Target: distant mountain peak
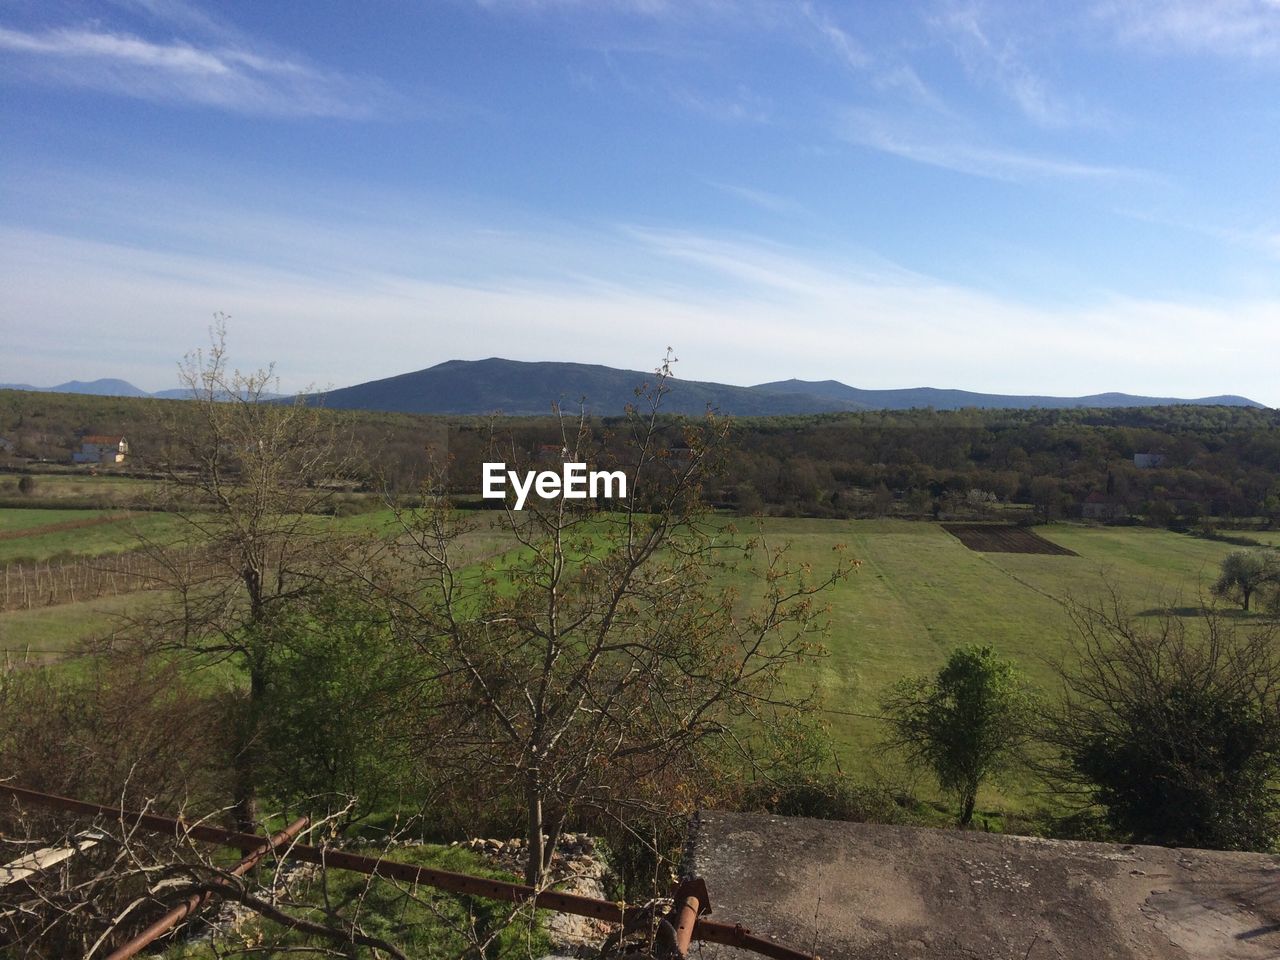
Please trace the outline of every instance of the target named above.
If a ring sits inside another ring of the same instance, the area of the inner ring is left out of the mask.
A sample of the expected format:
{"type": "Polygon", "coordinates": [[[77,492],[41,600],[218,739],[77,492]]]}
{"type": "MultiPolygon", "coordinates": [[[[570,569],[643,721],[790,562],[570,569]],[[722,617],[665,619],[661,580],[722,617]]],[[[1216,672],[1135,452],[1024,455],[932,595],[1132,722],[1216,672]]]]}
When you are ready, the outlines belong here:
{"type": "Polygon", "coordinates": [[[0,384],[0,389],[13,389],[40,392],[72,393],[104,396],[143,397],[151,395],[123,379],[103,378],[91,381],[74,380],[51,387],[41,387],[23,384],[0,384]]]}
{"type": "MultiPolygon", "coordinates": [[[[591,413],[617,416],[633,401],[636,386],[653,378],[654,373],[575,362],[553,361],[520,361],[491,357],[481,360],[449,360],[428,368],[319,394],[316,399],[330,407],[415,413],[536,415],[549,413],[553,402],[584,398],[591,413]]],[[[710,407],[739,416],[818,413],[880,409],[989,407],[993,408],[1044,408],[1138,406],[1181,404],[1263,406],[1245,398],[1229,396],[1185,400],[1112,393],[1083,397],[1011,396],[926,387],[890,390],[863,390],[835,380],[806,381],[795,378],[748,387],[673,378],[663,406],[668,412],[698,414],[710,407]]]]}

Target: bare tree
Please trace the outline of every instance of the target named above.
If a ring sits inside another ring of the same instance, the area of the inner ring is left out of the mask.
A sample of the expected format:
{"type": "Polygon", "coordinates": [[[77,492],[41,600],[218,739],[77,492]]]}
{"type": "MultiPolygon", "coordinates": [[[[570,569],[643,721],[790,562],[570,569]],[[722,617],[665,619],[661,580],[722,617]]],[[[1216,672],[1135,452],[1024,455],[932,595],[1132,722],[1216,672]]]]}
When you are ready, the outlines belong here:
{"type": "MultiPolygon", "coordinates": [[[[783,682],[787,669],[817,652],[818,594],[845,575],[850,565],[834,555],[830,572],[789,567],[786,553],[758,539],[740,540],[703,504],[703,484],[724,447],[729,424],[715,417],[677,424],[659,416],[671,375],[668,358],[623,423],[621,436],[596,437],[586,415],[559,417],[564,461],[621,469],[628,478],[629,496],[604,503],[560,498],[532,501],[519,512],[509,502],[502,516],[513,550],[482,565],[465,566],[455,560],[459,538],[471,528],[438,489],[428,489],[422,505],[402,514],[406,535],[395,561],[410,574],[384,590],[401,633],[428,667],[417,694],[427,717],[422,742],[426,763],[519,802],[525,812],[528,883],[543,883],[557,839],[570,816],[591,811],[621,817],[642,810],[677,811],[687,804],[708,749],[732,747],[748,754],[753,730],[776,712],[801,708],[804,692],[783,682]],[[760,590],[753,603],[740,597],[733,580],[745,571],[760,590]],[[662,441],[678,428],[681,447],[662,441]]],[[[506,461],[523,460],[522,451],[507,449],[506,461]]]]}
{"type": "MultiPolygon", "coordinates": [[[[343,811],[311,824],[301,819],[275,836],[276,847],[254,851],[234,867],[216,846],[198,841],[190,827],[202,821],[187,821],[187,829],[165,834],[140,828],[138,817],[121,809],[118,817],[74,818],[7,801],[0,805],[0,862],[10,864],[0,877],[0,939],[7,958],[106,957],[176,908],[183,908],[175,930],[201,925],[221,904],[235,903],[258,919],[246,925],[228,924],[217,932],[216,956],[259,956],[276,952],[323,956],[350,956],[359,947],[362,955],[406,959],[412,924],[388,931],[385,916],[403,917],[414,906],[419,917],[433,919],[433,935],[448,939],[449,956],[487,956],[483,949],[511,925],[531,928],[532,908],[520,904],[479,925],[454,895],[314,865],[287,869],[289,851],[296,843],[323,844],[343,811]]],[[[398,839],[393,837],[376,849],[385,859],[398,839]]]]}
{"type": "Polygon", "coordinates": [[[325,516],[332,513],[334,494],[351,480],[353,463],[341,421],[301,399],[277,401],[271,393],[277,382],[270,367],[247,374],[230,368],[225,345],[225,317],[218,316],[209,350],[189,354],[180,366],[180,383],[191,399],[173,407],[167,431],[170,445],[154,460],[163,477],[158,505],[184,520],[181,534],[161,540],[143,538],[143,548],[160,561],[156,586],[164,589],[161,602],[146,606],[134,624],[151,649],[192,655],[205,664],[228,659],[244,672],[246,689],[235,753],[235,791],[238,821],[247,828],[256,821],[255,798],[257,735],[273,649],[286,640],[287,615],[305,604],[337,574],[336,558],[345,554],[325,516]]]}

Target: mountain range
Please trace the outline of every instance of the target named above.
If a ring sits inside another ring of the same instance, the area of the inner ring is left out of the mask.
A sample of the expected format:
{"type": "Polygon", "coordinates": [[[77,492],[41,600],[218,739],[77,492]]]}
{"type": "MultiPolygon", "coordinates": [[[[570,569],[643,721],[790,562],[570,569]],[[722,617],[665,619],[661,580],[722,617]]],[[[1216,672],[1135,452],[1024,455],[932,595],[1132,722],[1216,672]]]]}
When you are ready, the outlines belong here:
{"type": "MultiPolygon", "coordinates": [[[[132,397],[162,399],[191,399],[192,391],[188,388],[175,388],[149,393],[127,381],[115,378],[104,378],[92,381],[71,381],[51,387],[41,387],[24,384],[14,384],[0,383],[0,389],[53,393],[65,393],[117,397],[132,397]]],[[[264,393],[263,397],[269,399],[279,398],[280,394],[264,393]]]]}
{"type": "MultiPolygon", "coordinates": [[[[547,414],[554,400],[574,409],[581,398],[592,413],[614,416],[636,399],[635,388],[653,378],[653,374],[588,364],[557,362],[528,362],[491,358],[477,361],[452,360],[427,369],[318,394],[316,400],[331,408],[426,413],[482,414],[497,411],[512,415],[547,414]]],[[[1264,406],[1241,396],[1221,396],[1187,399],[1109,393],[1078,397],[1012,396],[925,387],[889,390],[864,390],[836,381],[783,380],[747,387],[673,378],[662,408],[669,412],[701,414],[709,405],[724,413],[745,416],[919,408],[956,409],[967,407],[1016,408],[1122,407],[1178,404],[1264,406]]]]}
{"type": "Polygon", "coordinates": [[[40,392],[63,393],[119,397],[146,397],[162,399],[187,399],[190,395],[190,390],[178,388],[149,393],[122,379],[110,378],[103,378],[91,381],[83,381],[75,380],[49,387],[42,387],[25,384],[0,384],[0,389],[7,389],[40,392]]]}
{"type": "MultiPolygon", "coordinates": [[[[510,415],[540,415],[549,413],[553,402],[574,410],[581,400],[594,415],[617,415],[636,399],[636,387],[653,380],[654,374],[581,363],[516,361],[491,358],[477,361],[452,360],[422,370],[315,394],[308,399],[332,408],[414,413],[473,415],[498,411],[510,415]]],[[[881,390],[860,389],[837,381],[780,380],[748,387],[673,378],[662,408],[668,412],[700,414],[709,406],[729,415],[752,416],[874,410],[989,408],[1032,408],[1125,407],[1184,404],[1264,407],[1242,396],[1226,395],[1190,399],[1142,396],[1114,392],[1075,397],[991,394],[927,387],[881,390]]],[[[49,388],[0,383],[0,389],[182,399],[190,394],[179,388],[150,394],[121,379],[104,379],[89,382],[73,381],[49,388]]]]}

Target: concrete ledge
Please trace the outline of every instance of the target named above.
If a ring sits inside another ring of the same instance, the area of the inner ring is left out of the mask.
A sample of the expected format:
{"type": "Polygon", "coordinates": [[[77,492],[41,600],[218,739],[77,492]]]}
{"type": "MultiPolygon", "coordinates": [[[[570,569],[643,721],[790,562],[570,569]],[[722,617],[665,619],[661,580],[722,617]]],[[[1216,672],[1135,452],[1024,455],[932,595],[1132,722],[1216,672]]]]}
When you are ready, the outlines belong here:
{"type": "MultiPolygon", "coordinates": [[[[1157,847],[1039,840],[968,832],[834,822],[753,814],[703,812],[692,822],[686,870],[706,878],[716,919],[741,924],[796,948],[813,949],[827,960],[910,958],[938,960],[1257,960],[1280,957],[1280,857],[1157,847]]],[[[745,957],[737,950],[697,944],[692,955],[707,960],[745,957]]]]}

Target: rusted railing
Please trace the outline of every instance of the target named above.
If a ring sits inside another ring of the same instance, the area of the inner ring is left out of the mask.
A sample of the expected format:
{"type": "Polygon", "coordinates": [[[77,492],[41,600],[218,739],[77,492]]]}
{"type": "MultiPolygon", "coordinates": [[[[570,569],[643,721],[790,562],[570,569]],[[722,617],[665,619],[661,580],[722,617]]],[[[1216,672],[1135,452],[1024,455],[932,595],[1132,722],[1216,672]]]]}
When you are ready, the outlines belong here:
{"type": "MultiPolygon", "coordinates": [[[[504,902],[528,903],[539,908],[597,919],[625,926],[644,917],[644,909],[637,906],[365,856],[346,851],[315,847],[274,838],[227,830],[173,818],[103,806],[0,783],[0,794],[22,801],[92,817],[100,817],[121,823],[126,829],[139,828],[180,838],[186,837],[263,855],[285,842],[281,856],[334,869],[342,869],[504,902]]],[[[760,937],[741,925],[705,920],[711,909],[706,884],[695,877],[679,884],[673,895],[675,903],[668,919],[676,930],[676,947],[684,957],[692,940],[741,948],[777,960],[819,960],[813,955],[760,937]]]]}
{"type": "MultiPolygon", "coordinates": [[[[127,960],[180,924],[184,920],[216,898],[212,890],[194,894],[109,955],[105,960],[127,960]]],[[[303,817],[262,843],[241,860],[230,872],[230,876],[243,877],[268,854],[294,839],[310,824],[308,818],[303,817]]]]}

